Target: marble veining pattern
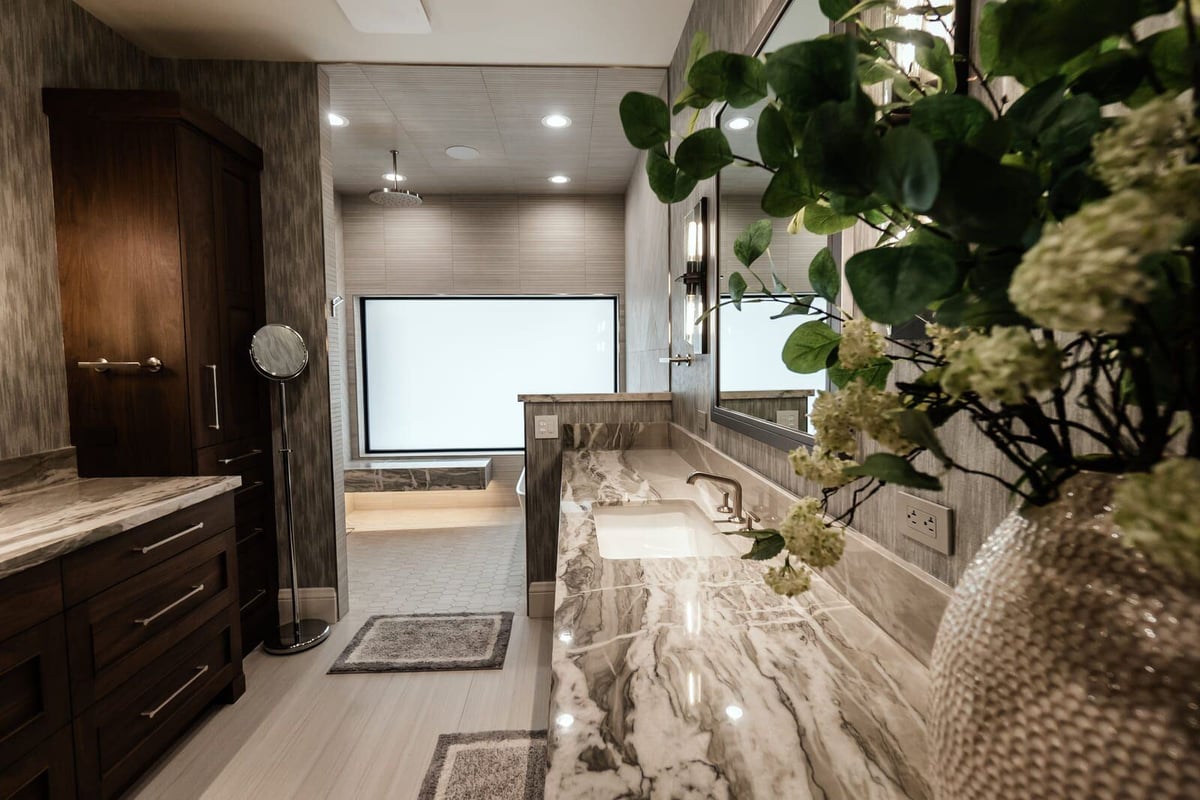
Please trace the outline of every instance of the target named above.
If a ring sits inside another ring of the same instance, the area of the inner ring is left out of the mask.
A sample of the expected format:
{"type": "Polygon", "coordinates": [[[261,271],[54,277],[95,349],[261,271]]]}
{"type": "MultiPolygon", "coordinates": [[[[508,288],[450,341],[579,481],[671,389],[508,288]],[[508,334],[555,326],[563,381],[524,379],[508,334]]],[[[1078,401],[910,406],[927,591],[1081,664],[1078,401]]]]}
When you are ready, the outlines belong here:
{"type": "Polygon", "coordinates": [[[42,563],[237,488],[242,482],[238,476],[207,477],[81,479],[38,489],[0,494],[0,578],[42,563]]]}
{"type": "Polygon", "coordinates": [[[925,721],[928,674],[925,667],[818,577],[811,592],[793,601],[776,596],[761,582],[761,566],[734,557],[601,560],[591,510],[596,504],[647,503],[661,496],[687,497],[682,480],[690,466],[668,451],[564,452],[556,602],[548,800],[587,798],[847,798],[928,798],[925,721]]]}
{"type": "Polygon", "coordinates": [[[573,449],[584,450],[625,450],[635,448],[645,448],[664,449],[668,447],[669,437],[669,428],[667,422],[588,423],[568,423],[563,425],[562,445],[565,450],[573,449]]]}
{"type": "Polygon", "coordinates": [[[350,468],[345,471],[345,492],[379,492],[486,489],[490,479],[490,461],[483,467],[415,467],[391,466],[380,468],[350,468]]]}
{"type": "Polygon", "coordinates": [[[25,490],[48,486],[78,479],[75,447],[66,447],[29,455],[0,460],[0,493],[25,490]]]}

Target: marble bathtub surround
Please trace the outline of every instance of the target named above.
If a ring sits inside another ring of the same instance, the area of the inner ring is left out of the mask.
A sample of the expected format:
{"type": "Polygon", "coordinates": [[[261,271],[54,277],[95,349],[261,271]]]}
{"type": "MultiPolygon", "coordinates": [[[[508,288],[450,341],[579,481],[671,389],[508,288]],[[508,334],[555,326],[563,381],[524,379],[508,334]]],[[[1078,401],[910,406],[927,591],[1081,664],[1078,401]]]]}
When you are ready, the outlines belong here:
{"type": "Polygon", "coordinates": [[[201,477],[110,478],[78,479],[35,489],[0,495],[0,578],[42,563],[237,488],[242,483],[239,476],[201,477]]]}
{"type": "MultiPolygon", "coordinates": [[[[852,529],[846,529],[845,550],[839,564],[821,571],[820,575],[857,607],[925,664],[929,664],[937,629],[951,595],[951,589],[872,540],[852,529]]],[[[704,440],[673,423],[670,427],[670,447],[694,468],[734,477],[743,484],[745,507],[762,518],[761,527],[776,527],[799,498],[721,452],[704,440]]]]}
{"type": "Polygon", "coordinates": [[[452,462],[418,461],[374,461],[348,465],[345,472],[345,492],[382,492],[475,489],[486,489],[491,480],[491,459],[483,458],[452,462]]]}
{"type": "Polygon", "coordinates": [[[673,451],[637,450],[625,452],[571,451],[564,454],[554,639],[549,768],[545,797],[549,800],[601,797],[662,797],[840,799],[929,797],[925,719],[927,669],[818,576],[810,592],[792,601],[774,594],[762,581],[762,565],[735,557],[608,560],[600,557],[591,508],[604,504],[653,502],[657,497],[691,499],[705,508],[712,500],[684,483],[691,466],[673,451]]]}
{"type": "Polygon", "coordinates": [[[669,424],[665,422],[632,423],[569,423],[562,426],[562,447],[566,450],[620,450],[653,448],[654,449],[667,449],[669,441],[669,424]]]}
{"type": "Polygon", "coordinates": [[[0,460],[0,494],[37,488],[77,479],[76,459],[74,447],[66,447],[31,455],[0,460]]]}

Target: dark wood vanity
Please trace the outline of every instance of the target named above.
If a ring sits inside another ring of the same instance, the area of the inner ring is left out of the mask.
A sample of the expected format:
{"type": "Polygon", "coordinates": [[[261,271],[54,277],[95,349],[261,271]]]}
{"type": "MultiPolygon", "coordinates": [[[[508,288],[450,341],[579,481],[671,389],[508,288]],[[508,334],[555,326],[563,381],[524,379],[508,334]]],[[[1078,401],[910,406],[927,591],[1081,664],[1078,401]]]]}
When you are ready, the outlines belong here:
{"type": "Polygon", "coordinates": [[[58,255],[71,430],[81,476],[240,475],[244,481],[236,496],[236,542],[243,649],[250,651],[275,627],[278,588],[271,417],[267,385],[253,370],[248,353],[250,337],[265,320],[259,176],[264,159],[259,148],[217,118],[183,101],[177,92],[46,89],[42,98],[50,129],[58,255]]]}
{"type": "Polygon", "coordinates": [[[226,492],[0,579],[0,798],[112,798],[128,787],[215,699],[233,702],[244,692],[238,586],[238,555],[234,492],[226,492]]]}

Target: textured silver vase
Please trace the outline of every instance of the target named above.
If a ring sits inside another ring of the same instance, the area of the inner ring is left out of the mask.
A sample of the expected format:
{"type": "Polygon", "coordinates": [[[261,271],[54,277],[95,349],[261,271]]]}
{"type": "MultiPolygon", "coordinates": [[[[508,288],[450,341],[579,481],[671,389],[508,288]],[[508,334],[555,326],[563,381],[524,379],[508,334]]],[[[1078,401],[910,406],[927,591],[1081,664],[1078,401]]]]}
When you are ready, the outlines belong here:
{"type": "Polygon", "coordinates": [[[931,728],[935,794],[938,800],[1012,800],[1018,798],[1097,800],[1144,798],[1171,800],[1200,797],[1200,589],[1124,546],[1113,528],[1109,506],[1116,477],[1085,474],[1072,478],[1054,504],[1017,510],[1001,523],[962,578],[940,626],[932,658],[931,728]]]}

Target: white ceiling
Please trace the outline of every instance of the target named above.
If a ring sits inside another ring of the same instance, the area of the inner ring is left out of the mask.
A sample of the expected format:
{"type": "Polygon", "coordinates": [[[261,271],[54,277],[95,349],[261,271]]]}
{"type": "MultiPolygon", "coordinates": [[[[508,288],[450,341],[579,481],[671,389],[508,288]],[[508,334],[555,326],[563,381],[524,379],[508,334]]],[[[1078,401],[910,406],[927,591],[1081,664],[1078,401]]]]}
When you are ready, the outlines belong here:
{"type": "Polygon", "coordinates": [[[624,138],[618,111],[619,100],[627,91],[659,92],[666,74],[659,68],[488,67],[341,64],[322,67],[330,74],[331,110],[349,119],[349,127],[333,129],[335,189],[345,193],[366,193],[385,185],[380,175],[391,171],[389,149],[399,149],[399,171],[408,178],[400,187],[423,193],[624,193],[638,153],[624,138]],[[467,145],[480,151],[478,160],[454,161],[443,152],[451,145],[467,145]],[[562,130],[543,127],[541,119],[552,112],[570,116],[573,125],[562,130]],[[572,183],[562,186],[550,184],[548,176],[565,173],[572,183]]]}
{"type": "Polygon", "coordinates": [[[422,0],[433,31],[429,34],[371,34],[355,30],[336,0],[75,0],[80,6],[153,55],[186,58],[460,64],[521,64],[665,66],[669,64],[693,0],[422,0]]]}

